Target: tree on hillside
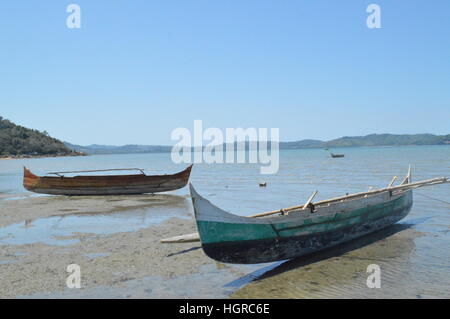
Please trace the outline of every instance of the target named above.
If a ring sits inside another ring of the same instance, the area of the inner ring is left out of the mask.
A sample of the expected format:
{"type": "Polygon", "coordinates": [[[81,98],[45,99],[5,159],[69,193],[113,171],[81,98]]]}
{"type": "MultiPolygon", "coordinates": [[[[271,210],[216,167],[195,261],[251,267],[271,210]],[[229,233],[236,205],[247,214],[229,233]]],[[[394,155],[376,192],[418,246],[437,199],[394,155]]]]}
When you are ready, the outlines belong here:
{"type": "Polygon", "coordinates": [[[63,142],[49,136],[48,131],[41,132],[23,127],[15,124],[8,120],[0,116],[0,155],[5,156],[28,155],[65,155],[73,152],[65,146],[63,142]]]}

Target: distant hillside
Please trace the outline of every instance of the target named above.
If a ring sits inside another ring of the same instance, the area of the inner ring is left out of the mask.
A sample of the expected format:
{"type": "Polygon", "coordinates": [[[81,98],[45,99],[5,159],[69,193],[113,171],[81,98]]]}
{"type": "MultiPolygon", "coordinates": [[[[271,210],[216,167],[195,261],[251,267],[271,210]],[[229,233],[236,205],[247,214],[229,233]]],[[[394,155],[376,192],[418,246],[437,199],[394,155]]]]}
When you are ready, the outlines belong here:
{"type": "Polygon", "coordinates": [[[65,141],[65,145],[69,148],[76,151],[85,153],[90,154],[119,154],[142,153],[166,153],[171,151],[172,147],[170,146],[144,145],[126,145],[122,146],[102,145],[94,144],[86,146],[82,146],[69,143],[65,141]]]}
{"type": "Polygon", "coordinates": [[[328,147],[345,147],[368,146],[384,146],[407,145],[437,145],[450,144],[450,134],[441,136],[429,134],[402,135],[386,134],[371,134],[366,136],[347,137],[343,137],[326,142],[322,145],[328,147]]]}
{"type": "Polygon", "coordinates": [[[15,124],[10,121],[0,117],[0,157],[15,156],[45,156],[49,155],[54,156],[59,155],[74,155],[72,150],[65,146],[63,142],[49,136],[48,133],[26,128],[15,124]]]}
{"type": "Polygon", "coordinates": [[[325,142],[318,140],[306,139],[304,140],[297,141],[291,142],[280,142],[280,149],[292,149],[309,148],[322,147],[324,143],[325,142]]]}
{"type": "MultiPolygon", "coordinates": [[[[280,149],[324,148],[341,147],[379,146],[412,145],[450,145],[450,134],[441,136],[429,134],[402,135],[386,134],[373,134],[365,136],[343,137],[329,141],[313,140],[309,139],[291,142],[279,142],[280,149]]],[[[167,153],[171,151],[172,146],[148,145],[127,145],[123,146],[97,145],[81,146],[65,142],[66,146],[73,150],[90,154],[115,154],[138,153],[167,153]]],[[[223,149],[225,150],[225,145],[223,149]]]]}

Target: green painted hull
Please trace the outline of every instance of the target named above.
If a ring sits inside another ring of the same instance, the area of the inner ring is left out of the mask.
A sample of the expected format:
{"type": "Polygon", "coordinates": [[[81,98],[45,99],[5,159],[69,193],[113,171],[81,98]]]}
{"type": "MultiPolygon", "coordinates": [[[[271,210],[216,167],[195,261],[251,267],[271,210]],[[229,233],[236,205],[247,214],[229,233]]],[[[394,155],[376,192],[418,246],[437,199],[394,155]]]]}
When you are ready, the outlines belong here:
{"type": "Polygon", "coordinates": [[[317,215],[313,213],[306,217],[298,218],[281,217],[269,218],[266,222],[259,220],[252,221],[236,219],[227,220],[228,216],[212,218],[208,220],[200,215],[196,218],[203,249],[208,256],[218,261],[230,263],[259,263],[294,258],[339,244],[391,225],[403,218],[408,214],[412,205],[412,191],[408,191],[399,196],[394,196],[392,200],[388,200],[374,205],[366,204],[361,200],[360,207],[317,215]]]}

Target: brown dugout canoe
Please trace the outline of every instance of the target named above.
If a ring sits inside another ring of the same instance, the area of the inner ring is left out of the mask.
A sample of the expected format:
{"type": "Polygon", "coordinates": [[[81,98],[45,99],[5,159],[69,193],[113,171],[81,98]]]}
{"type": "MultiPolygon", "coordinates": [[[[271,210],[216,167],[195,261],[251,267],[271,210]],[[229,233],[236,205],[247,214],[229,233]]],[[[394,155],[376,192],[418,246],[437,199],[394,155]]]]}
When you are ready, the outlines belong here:
{"type": "MultiPolygon", "coordinates": [[[[24,173],[23,184],[26,189],[33,192],[40,193],[58,195],[121,195],[151,193],[170,191],[178,189],[187,185],[191,171],[192,164],[184,170],[176,174],[156,175],[147,175],[141,170],[141,174],[125,175],[91,175],[67,177],[61,174],[77,172],[57,172],[48,174],[55,174],[58,176],[37,176],[24,166],[24,173]]],[[[80,172],[95,172],[93,171],[77,171],[80,172]]],[[[111,171],[109,170],[94,170],[97,171],[111,171]]],[[[123,169],[114,169],[118,171],[123,169]]]]}

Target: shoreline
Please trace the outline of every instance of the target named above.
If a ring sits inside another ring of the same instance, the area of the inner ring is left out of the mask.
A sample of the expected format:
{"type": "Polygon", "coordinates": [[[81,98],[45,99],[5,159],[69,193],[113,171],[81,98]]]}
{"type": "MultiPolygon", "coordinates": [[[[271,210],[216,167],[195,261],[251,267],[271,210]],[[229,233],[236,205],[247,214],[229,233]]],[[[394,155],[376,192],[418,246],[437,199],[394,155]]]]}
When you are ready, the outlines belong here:
{"type": "MultiPolygon", "coordinates": [[[[102,153],[88,153],[76,152],[76,154],[58,154],[54,155],[50,154],[46,155],[0,155],[0,160],[27,159],[49,158],[66,157],[88,156],[99,155],[119,155],[142,154],[168,154],[172,153],[169,151],[167,152],[159,151],[157,152],[134,152],[124,153],[120,152],[102,153]]],[[[332,149],[345,149],[368,148],[385,148],[408,147],[413,147],[436,146],[446,146],[450,147],[450,143],[446,143],[444,144],[410,144],[388,145],[366,145],[348,146],[310,147],[288,148],[279,148],[280,151],[286,151],[309,150],[326,150],[330,151],[332,149]]],[[[227,153],[224,150],[223,153],[227,153]]],[[[200,152],[198,151],[192,151],[195,152],[200,152]]]]}
{"type": "Polygon", "coordinates": [[[66,157],[88,156],[90,155],[86,153],[82,153],[76,152],[75,153],[63,154],[56,154],[36,155],[0,155],[0,160],[4,160],[23,159],[46,158],[66,157]]]}

